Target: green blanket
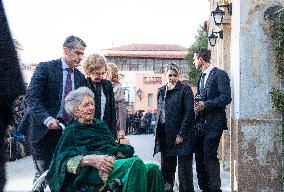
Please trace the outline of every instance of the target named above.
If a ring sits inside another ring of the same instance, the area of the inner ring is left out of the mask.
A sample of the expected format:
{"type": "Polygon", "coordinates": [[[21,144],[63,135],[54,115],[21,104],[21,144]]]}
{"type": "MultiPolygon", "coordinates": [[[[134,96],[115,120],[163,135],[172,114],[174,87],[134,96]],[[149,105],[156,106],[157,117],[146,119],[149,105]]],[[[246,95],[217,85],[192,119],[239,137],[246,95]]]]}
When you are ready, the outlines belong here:
{"type": "Polygon", "coordinates": [[[69,159],[75,156],[79,155],[102,154],[116,156],[118,151],[120,151],[128,157],[130,157],[134,154],[134,150],[132,146],[128,145],[123,145],[117,144],[112,136],[112,134],[105,123],[94,119],[93,124],[81,124],[80,122],[76,121],[66,127],[60,140],[57,146],[47,175],[46,180],[52,192],[63,191],[69,191],[68,188],[72,191],[76,191],[83,187],[87,187],[93,191],[97,191],[100,187],[102,185],[102,181],[99,176],[98,172],[95,168],[91,167],[84,167],[80,169],[77,175],[71,174],[67,172],[67,163],[69,159]]]}
{"type": "Polygon", "coordinates": [[[52,192],[73,192],[82,191],[83,187],[87,192],[98,192],[103,183],[96,168],[87,166],[79,169],[78,174],[72,174],[67,171],[67,163],[69,159],[78,155],[101,154],[116,156],[115,164],[113,169],[109,174],[109,178],[107,182],[107,185],[115,179],[120,179],[123,184],[123,192],[164,192],[164,185],[162,175],[157,165],[153,164],[144,164],[140,158],[136,157],[132,157],[134,153],[133,147],[129,145],[123,145],[117,144],[112,136],[112,134],[105,123],[97,120],[94,120],[92,125],[86,124],[82,124],[76,121],[66,127],[60,140],[57,146],[47,175],[46,180],[52,192]],[[118,150],[128,157],[121,159],[117,157],[118,150]]]}

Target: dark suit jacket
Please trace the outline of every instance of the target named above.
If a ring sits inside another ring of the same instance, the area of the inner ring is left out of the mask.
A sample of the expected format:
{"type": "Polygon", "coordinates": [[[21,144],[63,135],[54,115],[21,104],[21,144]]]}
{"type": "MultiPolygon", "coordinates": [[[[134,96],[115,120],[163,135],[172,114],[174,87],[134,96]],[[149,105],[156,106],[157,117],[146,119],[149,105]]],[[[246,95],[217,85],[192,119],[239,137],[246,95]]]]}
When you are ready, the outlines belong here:
{"type": "MultiPolygon", "coordinates": [[[[208,130],[222,130],[227,129],[227,122],[226,115],[225,111],[226,105],[230,104],[231,100],[231,93],[230,80],[227,73],[224,71],[215,67],[211,70],[211,71],[206,82],[206,84],[203,92],[201,93],[199,89],[199,86],[197,86],[197,92],[201,95],[205,105],[204,114],[205,116],[206,126],[208,130]]],[[[200,80],[201,76],[199,76],[198,85],[199,85],[200,80]]]]}
{"type": "MultiPolygon", "coordinates": [[[[106,98],[106,103],[103,120],[108,126],[109,128],[112,132],[114,136],[114,138],[117,138],[116,119],[116,115],[115,102],[112,84],[111,81],[102,79],[100,83],[96,84],[102,88],[106,98]]],[[[95,88],[90,78],[87,78],[87,83],[89,88],[94,92],[95,100],[95,105],[96,109],[95,116],[98,120],[99,119],[101,118],[101,94],[100,89],[95,88]]]]}
{"type": "MultiPolygon", "coordinates": [[[[62,64],[61,59],[44,62],[39,63],[33,75],[28,89],[27,102],[29,108],[32,114],[31,117],[32,117],[29,129],[30,129],[30,141],[33,143],[38,142],[49,130],[45,124],[44,125],[44,120],[50,116],[56,118],[60,108],[62,98],[63,86],[63,75],[62,64]]],[[[86,80],[83,74],[77,69],[74,69],[74,79],[75,89],[81,86],[86,86],[86,80]]]]}
{"type": "Polygon", "coordinates": [[[194,120],[194,106],[193,94],[191,89],[188,85],[178,82],[172,90],[168,91],[165,100],[165,129],[163,134],[161,128],[160,116],[162,108],[162,103],[164,99],[166,89],[165,85],[158,89],[158,93],[157,120],[156,134],[154,154],[160,151],[163,144],[167,146],[167,154],[171,156],[184,155],[190,154],[192,147],[193,141],[192,124],[194,120]],[[177,135],[181,136],[184,140],[183,144],[174,145],[177,135]],[[162,143],[161,136],[162,138],[164,133],[166,143],[162,143]]]}

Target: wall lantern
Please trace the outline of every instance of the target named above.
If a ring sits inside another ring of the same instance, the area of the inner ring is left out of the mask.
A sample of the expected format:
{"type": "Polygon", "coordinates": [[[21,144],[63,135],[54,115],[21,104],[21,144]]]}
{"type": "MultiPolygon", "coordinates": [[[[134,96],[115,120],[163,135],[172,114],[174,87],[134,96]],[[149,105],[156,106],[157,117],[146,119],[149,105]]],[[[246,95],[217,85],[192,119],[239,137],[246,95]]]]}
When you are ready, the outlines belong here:
{"type": "Polygon", "coordinates": [[[142,90],[140,88],[136,91],[136,94],[139,98],[141,102],[142,96],[142,90]]]}
{"type": "Polygon", "coordinates": [[[229,15],[232,15],[232,3],[231,3],[224,5],[218,5],[218,4],[217,2],[217,6],[215,10],[210,13],[213,15],[213,16],[215,24],[218,25],[222,24],[223,20],[223,16],[225,15],[225,11],[222,9],[220,8],[225,8],[226,6],[229,15]]]}
{"type": "Polygon", "coordinates": [[[210,46],[215,46],[217,41],[217,39],[219,36],[222,40],[223,38],[223,30],[221,30],[217,32],[212,31],[211,35],[208,37],[209,42],[210,46]],[[218,36],[216,35],[214,34],[218,34],[218,36]]]}

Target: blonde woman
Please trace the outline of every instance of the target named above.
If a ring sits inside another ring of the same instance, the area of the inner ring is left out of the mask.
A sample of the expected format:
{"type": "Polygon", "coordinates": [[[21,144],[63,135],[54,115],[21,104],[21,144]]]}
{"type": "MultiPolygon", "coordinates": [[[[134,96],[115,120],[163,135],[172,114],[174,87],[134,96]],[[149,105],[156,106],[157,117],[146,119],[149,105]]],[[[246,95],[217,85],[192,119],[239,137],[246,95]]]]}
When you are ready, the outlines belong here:
{"type": "Polygon", "coordinates": [[[118,135],[118,137],[119,139],[124,138],[125,134],[126,120],[126,107],[124,89],[123,91],[122,85],[119,81],[119,73],[117,65],[113,63],[109,63],[108,66],[109,70],[108,74],[108,78],[112,83],[114,95],[116,112],[116,121],[117,121],[116,125],[116,129],[119,130],[118,135]]]}
{"type": "Polygon", "coordinates": [[[83,69],[87,77],[87,85],[94,93],[95,97],[94,97],[96,109],[95,116],[96,118],[105,122],[108,126],[111,131],[112,131],[114,138],[117,138],[116,119],[115,103],[112,85],[111,81],[104,79],[107,72],[107,65],[106,61],[104,57],[98,54],[92,54],[86,58],[83,62],[83,69]]]}

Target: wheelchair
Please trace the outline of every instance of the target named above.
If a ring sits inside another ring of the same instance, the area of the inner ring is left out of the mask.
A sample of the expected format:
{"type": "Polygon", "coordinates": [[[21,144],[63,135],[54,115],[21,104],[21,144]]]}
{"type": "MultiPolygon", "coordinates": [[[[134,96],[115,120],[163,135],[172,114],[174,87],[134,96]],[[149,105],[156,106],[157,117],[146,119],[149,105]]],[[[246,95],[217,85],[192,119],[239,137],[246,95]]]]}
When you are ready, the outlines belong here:
{"type": "MultiPolygon", "coordinates": [[[[119,179],[114,179],[107,187],[107,192],[122,192],[123,184],[121,180],[119,179]]],[[[48,170],[46,171],[36,180],[34,184],[31,192],[37,192],[42,185],[45,180],[45,178],[47,174],[48,170]]]]}
{"type": "Polygon", "coordinates": [[[48,170],[47,170],[34,182],[33,187],[31,192],[35,192],[39,190],[39,189],[42,185],[45,180],[45,178],[47,174],[48,170]]]}

